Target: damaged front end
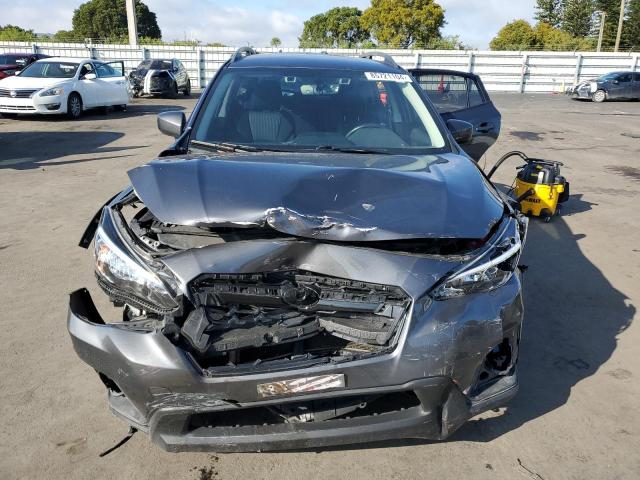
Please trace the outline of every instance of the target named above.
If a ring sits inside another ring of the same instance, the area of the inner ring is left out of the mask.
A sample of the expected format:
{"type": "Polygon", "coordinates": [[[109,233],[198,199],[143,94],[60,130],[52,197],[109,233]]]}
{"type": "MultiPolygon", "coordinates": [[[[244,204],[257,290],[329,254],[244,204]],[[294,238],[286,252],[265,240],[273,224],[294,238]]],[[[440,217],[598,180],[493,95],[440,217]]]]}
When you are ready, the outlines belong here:
{"type": "Polygon", "coordinates": [[[482,218],[449,227],[443,219],[465,214],[456,207],[426,215],[420,201],[434,201],[434,191],[449,192],[431,180],[431,188],[419,189],[425,178],[401,173],[319,168],[307,166],[279,171],[280,165],[259,163],[243,166],[243,179],[253,167],[257,193],[245,202],[230,185],[240,168],[225,160],[210,177],[206,172],[215,160],[201,159],[166,160],[129,172],[133,184],[102,208],[80,243],[87,248],[93,237],[97,283],[123,313],[122,321],[105,324],[84,288],[71,294],[69,328],[77,353],[97,371],[108,390],[111,409],[133,426],[147,432],[164,449],[236,451],[310,447],[407,437],[439,439],[447,437],[471,416],[503,404],[517,392],[516,366],[522,319],[521,286],[517,266],[527,227],[526,219],[509,208],[494,192],[482,193],[482,218]],[[337,192],[348,198],[331,210],[314,209],[312,204],[328,204],[323,198],[295,197],[291,186],[304,184],[312,192],[320,179],[331,179],[320,195],[338,199],[337,192]],[[358,195],[369,189],[371,194],[351,199],[347,188],[356,182],[358,195]],[[389,193],[404,181],[406,195],[389,193]],[[200,182],[190,184],[196,171],[200,182]]]}

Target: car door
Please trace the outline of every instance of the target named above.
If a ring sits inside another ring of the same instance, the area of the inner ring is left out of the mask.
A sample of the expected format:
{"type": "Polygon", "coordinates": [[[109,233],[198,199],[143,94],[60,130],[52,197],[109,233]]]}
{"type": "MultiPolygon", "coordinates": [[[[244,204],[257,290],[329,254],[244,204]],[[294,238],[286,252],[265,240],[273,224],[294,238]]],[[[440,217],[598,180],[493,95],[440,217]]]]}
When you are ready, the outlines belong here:
{"type": "Polygon", "coordinates": [[[104,103],[101,105],[122,105],[128,103],[128,97],[127,84],[125,76],[124,65],[122,61],[109,62],[96,64],[96,69],[100,86],[104,94],[104,103]]]}
{"type": "Polygon", "coordinates": [[[495,142],[499,135],[501,124],[501,114],[494,106],[479,77],[470,73],[435,69],[413,69],[409,71],[418,82],[444,120],[455,119],[463,120],[472,124],[474,128],[472,142],[461,146],[467,154],[477,161],[495,142]]]}
{"type": "Polygon", "coordinates": [[[633,87],[633,74],[629,72],[618,74],[616,78],[608,81],[606,86],[607,92],[607,97],[610,99],[622,99],[631,98],[633,87]]]}
{"type": "Polygon", "coordinates": [[[184,88],[186,81],[184,77],[185,72],[180,63],[176,58],[172,62],[172,71],[179,89],[184,88]]]}
{"type": "Polygon", "coordinates": [[[77,89],[81,96],[84,107],[88,108],[96,106],[100,97],[101,91],[99,87],[96,71],[92,62],[87,61],[81,63],[78,73],[77,89]]]}

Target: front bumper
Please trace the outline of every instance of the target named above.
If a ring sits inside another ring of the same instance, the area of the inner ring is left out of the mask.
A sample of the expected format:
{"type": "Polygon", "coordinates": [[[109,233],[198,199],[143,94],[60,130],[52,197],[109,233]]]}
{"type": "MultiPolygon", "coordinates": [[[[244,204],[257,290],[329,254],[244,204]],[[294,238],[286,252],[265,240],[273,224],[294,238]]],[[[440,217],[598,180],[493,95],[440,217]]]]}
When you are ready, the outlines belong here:
{"type": "Polygon", "coordinates": [[[424,311],[416,308],[399,344],[391,354],[337,364],[327,363],[303,369],[221,377],[208,377],[185,351],[174,345],[160,332],[140,333],[104,323],[85,289],[71,293],[68,327],[76,351],[83,360],[97,370],[109,388],[109,402],[111,410],[131,425],[148,433],[154,442],[169,451],[246,451],[306,448],[404,438],[443,439],[450,435],[472,416],[504,404],[516,394],[518,386],[514,363],[512,371],[478,393],[474,387],[486,354],[506,336],[518,339],[522,318],[522,306],[519,277],[515,274],[506,285],[493,292],[445,302],[435,302],[424,311]],[[321,421],[295,423],[263,421],[261,415],[269,406],[318,401],[336,401],[356,397],[383,397],[401,392],[415,396],[419,403],[406,407],[401,405],[366,415],[348,415],[321,421]],[[345,375],[347,387],[302,395],[264,399],[258,396],[258,385],[266,382],[337,373],[345,375]],[[209,415],[225,421],[206,423],[209,415]]]}
{"type": "Polygon", "coordinates": [[[57,114],[66,113],[66,97],[63,95],[41,97],[36,95],[28,98],[22,98],[0,97],[0,113],[14,113],[37,114],[57,114]]]}

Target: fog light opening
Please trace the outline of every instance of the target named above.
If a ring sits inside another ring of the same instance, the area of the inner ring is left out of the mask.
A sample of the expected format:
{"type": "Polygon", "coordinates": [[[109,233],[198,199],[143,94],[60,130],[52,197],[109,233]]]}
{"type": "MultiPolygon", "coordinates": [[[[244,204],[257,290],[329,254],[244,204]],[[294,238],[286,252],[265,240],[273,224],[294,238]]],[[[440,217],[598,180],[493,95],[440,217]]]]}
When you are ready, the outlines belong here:
{"type": "MultiPolygon", "coordinates": [[[[494,347],[487,356],[485,362],[485,366],[487,370],[500,374],[505,372],[510,369],[512,361],[512,348],[509,339],[504,338],[502,342],[494,347]]],[[[481,374],[480,378],[483,379],[481,374]]]]}
{"type": "Polygon", "coordinates": [[[107,389],[115,393],[121,393],[121,390],[114,381],[104,374],[100,372],[98,372],[99,377],[107,389]]]}

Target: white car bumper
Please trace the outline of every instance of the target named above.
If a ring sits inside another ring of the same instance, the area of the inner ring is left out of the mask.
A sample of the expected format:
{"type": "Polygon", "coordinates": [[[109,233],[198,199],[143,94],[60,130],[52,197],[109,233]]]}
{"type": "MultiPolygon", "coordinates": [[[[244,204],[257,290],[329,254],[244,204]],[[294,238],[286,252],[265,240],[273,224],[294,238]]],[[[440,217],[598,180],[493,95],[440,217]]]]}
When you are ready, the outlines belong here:
{"type": "Polygon", "coordinates": [[[37,94],[29,98],[0,97],[0,113],[18,113],[41,114],[57,114],[66,113],[67,109],[67,101],[66,96],[62,95],[40,97],[37,94]]]}

